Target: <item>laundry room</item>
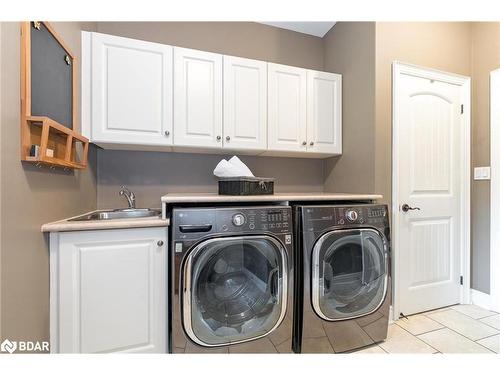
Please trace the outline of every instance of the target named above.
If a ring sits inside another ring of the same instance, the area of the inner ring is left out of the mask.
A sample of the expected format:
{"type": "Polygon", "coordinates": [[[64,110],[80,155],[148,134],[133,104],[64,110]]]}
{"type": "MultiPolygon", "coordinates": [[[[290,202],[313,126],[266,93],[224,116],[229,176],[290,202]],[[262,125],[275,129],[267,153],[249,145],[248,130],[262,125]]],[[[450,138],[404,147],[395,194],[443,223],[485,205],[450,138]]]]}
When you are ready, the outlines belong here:
{"type": "Polygon", "coordinates": [[[11,354],[79,354],[88,359],[99,353],[152,354],[167,366],[195,366],[188,358],[210,361],[227,360],[228,371],[239,359],[266,358],[264,363],[307,364],[311,357],[369,366],[373,358],[390,358],[389,354],[406,354],[411,362],[431,364],[435,357],[443,358],[442,366],[450,366],[453,353],[471,365],[482,352],[486,371],[500,352],[500,147],[500,21],[464,14],[408,17],[403,11],[390,16],[331,12],[321,17],[315,9],[308,15],[280,13],[280,8],[219,16],[215,7],[205,16],[189,16],[181,3],[152,18],[146,14],[110,15],[107,9],[64,14],[53,11],[0,15],[0,363],[11,354]]]}

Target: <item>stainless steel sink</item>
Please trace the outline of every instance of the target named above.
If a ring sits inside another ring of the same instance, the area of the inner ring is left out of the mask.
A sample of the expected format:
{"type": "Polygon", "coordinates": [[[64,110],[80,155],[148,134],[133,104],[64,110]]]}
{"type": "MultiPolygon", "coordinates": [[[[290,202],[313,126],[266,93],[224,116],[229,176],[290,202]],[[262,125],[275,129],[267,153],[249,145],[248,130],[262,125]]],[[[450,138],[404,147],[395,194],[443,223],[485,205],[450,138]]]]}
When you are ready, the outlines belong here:
{"type": "Polygon", "coordinates": [[[70,219],[69,221],[83,221],[104,220],[119,219],[138,218],[153,217],[162,215],[160,209],[139,208],[141,209],[125,209],[103,210],[94,212],[70,219]]]}

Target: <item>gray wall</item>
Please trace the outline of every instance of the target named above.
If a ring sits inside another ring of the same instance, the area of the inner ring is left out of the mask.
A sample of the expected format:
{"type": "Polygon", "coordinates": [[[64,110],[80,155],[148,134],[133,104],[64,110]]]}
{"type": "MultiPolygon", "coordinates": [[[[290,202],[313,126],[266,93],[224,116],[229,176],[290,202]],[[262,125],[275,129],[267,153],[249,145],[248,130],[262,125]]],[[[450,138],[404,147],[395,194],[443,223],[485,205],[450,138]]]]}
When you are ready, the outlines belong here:
{"type": "Polygon", "coordinates": [[[99,22],[96,27],[98,32],[184,47],[284,64],[320,70],[323,68],[323,42],[321,38],[251,22],[99,22]]]}
{"type": "Polygon", "coordinates": [[[339,22],[324,36],[325,59],[324,70],[342,74],[343,140],[343,152],[341,157],[327,159],[325,163],[325,191],[343,191],[356,193],[372,193],[375,189],[375,171],[374,162],[375,139],[374,135],[375,103],[375,22],[339,22]]]}
{"type": "MultiPolygon", "coordinates": [[[[137,207],[160,207],[160,197],[169,192],[217,192],[217,182],[213,175],[213,170],[222,157],[227,158],[231,155],[217,155],[119,151],[99,150],[97,203],[99,208],[126,207],[126,200],[117,194],[121,185],[126,185],[137,194],[137,207]]],[[[245,156],[239,156],[257,176],[270,177],[276,177],[275,187],[278,192],[323,192],[323,164],[322,160],[245,156]]]]}
{"type": "MultiPolygon", "coordinates": [[[[322,70],[324,57],[323,39],[316,37],[251,22],[118,22],[99,22],[96,27],[98,32],[226,54],[308,68],[322,70]]],[[[225,155],[185,154],[148,152],[134,152],[99,150],[98,159],[98,176],[97,203],[99,208],[122,206],[126,203],[117,193],[122,183],[134,189],[138,197],[137,204],[141,206],[160,206],[159,197],[168,192],[216,192],[217,186],[212,173],[216,164],[225,155]]],[[[323,160],[240,156],[258,176],[277,178],[276,187],[278,191],[323,191],[323,160]]]]}
{"type": "MultiPolygon", "coordinates": [[[[1,23],[1,114],[1,190],[1,274],[1,314],[2,338],[8,338],[12,340],[49,340],[49,262],[47,241],[39,230],[42,224],[96,208],[96,153],[94,147],[90,153],[89,168],[85,170],[66,173],[52,172],[45,168],[39,169],[31,165],[26,165],[20,162],[20,23],[1,23]]],[[[92,29],[93,25],[71,22],[53,24],[56,31],[62,36],[78,60],[80,59],[80,32],[83,28],[92,29]]],[[[79,78],[75,92],[79,95],[79,78]]]]}

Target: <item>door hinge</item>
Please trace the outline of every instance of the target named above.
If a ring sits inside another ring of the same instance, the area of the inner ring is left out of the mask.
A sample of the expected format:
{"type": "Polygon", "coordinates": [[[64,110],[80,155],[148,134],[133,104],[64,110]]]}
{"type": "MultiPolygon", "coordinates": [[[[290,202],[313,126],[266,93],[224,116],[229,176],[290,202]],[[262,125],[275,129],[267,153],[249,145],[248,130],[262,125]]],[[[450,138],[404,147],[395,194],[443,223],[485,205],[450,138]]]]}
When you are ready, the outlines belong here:
{"type": "Polygon", "coordinates": [[[465,105],[461,104],[461,114],[465,113],[464,112],[464,106],[465,105]]]}
{"type": "Polygon", "coordinates": [[[460,285],[463,285],[463,276],[460,276],[460,285]]]}

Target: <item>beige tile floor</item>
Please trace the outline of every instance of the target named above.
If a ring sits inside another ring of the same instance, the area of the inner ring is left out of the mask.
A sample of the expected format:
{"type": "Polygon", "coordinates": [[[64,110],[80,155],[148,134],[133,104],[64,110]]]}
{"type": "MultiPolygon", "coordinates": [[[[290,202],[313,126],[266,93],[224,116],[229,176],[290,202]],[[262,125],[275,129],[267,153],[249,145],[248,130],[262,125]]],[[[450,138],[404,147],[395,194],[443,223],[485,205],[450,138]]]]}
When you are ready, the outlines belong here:
{"type": "Polygon", "coordinates": [[[400,319],[389,326],[387,338],[384,342],[353,352],[357,354],[379,353],[468,353],[500,353],[500,314],[486,310],[474,305],[456,305],[445,308],[427,312],[400,319]]]}

